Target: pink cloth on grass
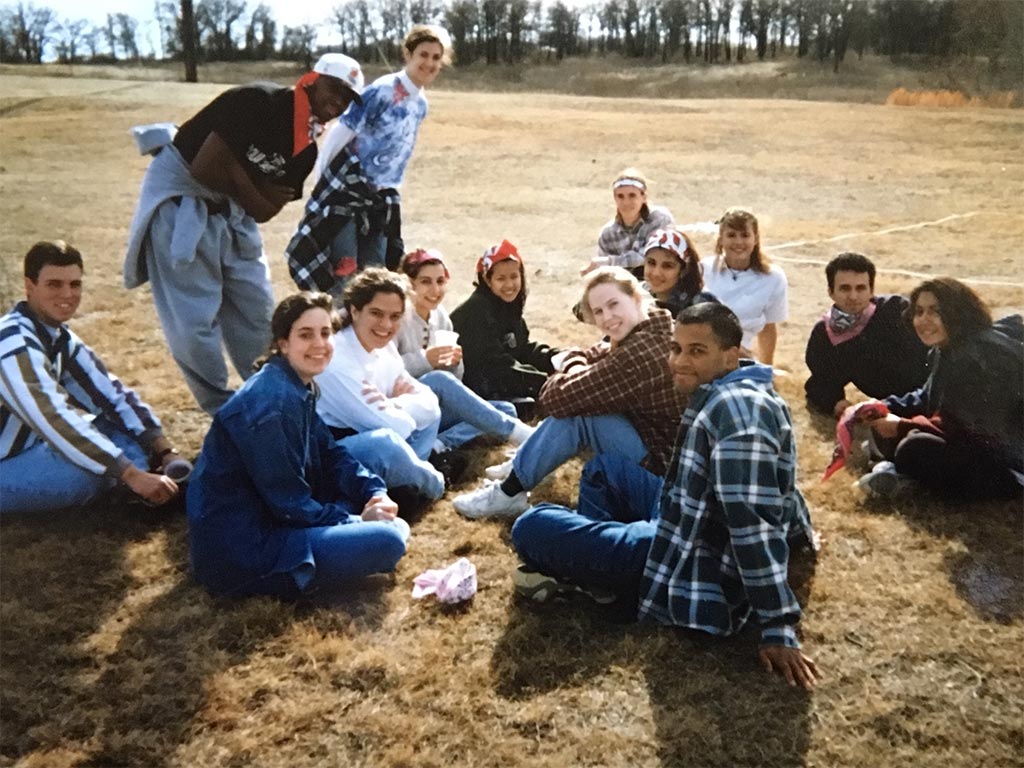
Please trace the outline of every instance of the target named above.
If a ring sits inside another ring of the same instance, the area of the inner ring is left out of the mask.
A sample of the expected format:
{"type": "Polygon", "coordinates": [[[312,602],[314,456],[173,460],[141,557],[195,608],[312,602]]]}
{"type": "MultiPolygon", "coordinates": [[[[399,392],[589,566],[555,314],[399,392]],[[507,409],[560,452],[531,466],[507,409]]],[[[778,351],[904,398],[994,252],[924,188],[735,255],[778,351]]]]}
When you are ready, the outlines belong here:
{"type": "Polygon", "coordinates": [[[443,569],[429,569],[415,578],[412,598],[418,599],[434,594],[441,603],[452,604],[464,601],[474,596],[477,590],[477,577],[475,565],[463,557],[443,569]]]}
{"type": "Polygon", "coordinates": [[[843,467],[850,453],[853,441],[853,432],[856,424],[881,418],[889,414],[889,410],[883,402],[870,401],[847,407],[839,419],[836,429],[836,443],[833,453],[832,460],[822,477],[822,481],[828,480],[833,474],[843,467]]]}

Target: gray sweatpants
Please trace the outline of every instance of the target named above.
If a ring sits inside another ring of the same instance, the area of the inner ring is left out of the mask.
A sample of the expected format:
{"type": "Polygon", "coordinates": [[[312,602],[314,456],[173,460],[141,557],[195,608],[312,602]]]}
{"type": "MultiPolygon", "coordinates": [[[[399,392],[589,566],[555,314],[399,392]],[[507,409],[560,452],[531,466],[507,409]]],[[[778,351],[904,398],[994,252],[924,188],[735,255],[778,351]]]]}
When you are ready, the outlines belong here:
{"type": "Polygon", "coordinates": [[[240,376],[245,379],[251,375],[253,362],[268,348],[273,301],[268,262],[264,253],[255,259],[242,257],[233,231],[223,214],[210,215],[192,259],[172,260],[170,247],[178,202],[169,199],[159,206],[151,220],[145,246],[145,259],[155,305],[168,346],[190,389],[201,408],[212,416],[234,393],[228,386],[228,375],[222,344],[240,376]]]}

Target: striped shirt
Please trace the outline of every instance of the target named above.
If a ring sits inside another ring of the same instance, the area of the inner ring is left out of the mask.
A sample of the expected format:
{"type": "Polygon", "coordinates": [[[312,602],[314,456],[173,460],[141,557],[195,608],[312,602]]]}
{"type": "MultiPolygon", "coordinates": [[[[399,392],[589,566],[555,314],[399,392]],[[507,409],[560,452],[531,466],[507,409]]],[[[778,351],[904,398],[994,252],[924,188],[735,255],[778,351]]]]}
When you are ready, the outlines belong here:
{"type": "Polygon", "coordinates": [[[33,315],[26,302],[21,302],[0,320],[0,460],[15,456],[43,441],[71,463],[95,474],[120,475],[129,462],[122,451],[92,425],[92,420],[82,413],[103,417],[136,437],[144,448],[162,434],[159,420],[135,392],[110,373],[92,350],[64,325],[54,328],[47,326],[33,315]]]}
{"type": "Polygon", "coordinates": [[[723,636],[737,633],[752,615],[762,629],[762,643],[800,647],[795,631],[802,612],[787,580],[790,547],[814,543],[807,505],[796,486],[796,447],[789,408],[771,386],[772,368],[743,360],[740,368],[696,390],[681,421],[676,449],[663,488],[655,537],[646,563],[641,588],[640,617],[723,636]]]}

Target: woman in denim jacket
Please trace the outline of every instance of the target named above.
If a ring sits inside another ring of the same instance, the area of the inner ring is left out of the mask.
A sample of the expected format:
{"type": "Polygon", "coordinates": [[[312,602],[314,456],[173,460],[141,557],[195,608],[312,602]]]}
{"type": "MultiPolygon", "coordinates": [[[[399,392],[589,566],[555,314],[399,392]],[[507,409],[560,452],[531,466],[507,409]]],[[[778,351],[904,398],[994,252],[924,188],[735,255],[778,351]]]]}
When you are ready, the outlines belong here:
{"type": "Polygon", "coordinates": [[[397,506],[388,496],[384,483],[338,446],[314,409],[318,393],[313,377],[323,371],[333,354],[333,334],[337,319],[327,294],[300,293],[283,300],[273,313],[271,351],[257,373],[217,412],[189,485],[187,501],[192,566],[197,580],[213,592],[237,596],[266,594],[291,600],[319,588],[337,586],[373,573],[392,571],[404,553],[410,528],[396,516],[397,506]]]}

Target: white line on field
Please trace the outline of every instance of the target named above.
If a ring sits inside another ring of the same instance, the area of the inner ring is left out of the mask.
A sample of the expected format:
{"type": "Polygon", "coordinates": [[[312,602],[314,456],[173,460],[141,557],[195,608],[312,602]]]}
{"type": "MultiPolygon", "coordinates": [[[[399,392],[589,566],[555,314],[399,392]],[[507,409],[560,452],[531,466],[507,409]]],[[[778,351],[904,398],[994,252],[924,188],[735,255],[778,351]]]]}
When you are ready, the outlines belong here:
{"type": "MultiPolygon", "coordinates": [[[[894,226],[868,232],[846,233],[824,239],[796,241],[764,246],[765,251],[773,252],[784,249],[834,242],[860,237],[891,234],[895,232],[908,231],[942,224],[955,220],[973,217],[985,213],[981,211],[974,211],[962,214],[953,214],[936,220],[919,222],[913,224],[894,226]]],[[[684,232],[697,232],[705,234],[716,234],[719,226],[714,222],[707,221],[678,225],[684,232]]],[[[967,277],[961,279],[965,282],[983,285],[1006,286],[1020,288],[1024,287],[1024,283],[967,277]]],[[[922,279],[933,278],[935,274],[895,269],[877,269],[879,273],[899,275],[922,279]]],[[[829,261],[814,259],[774,256],[775,260],[790,263],[825,266],[829,261]]]]}
{"type": "Polygon", "coordinates": [[[960,214],[953,214],[936,220],[919,222],[912,224],[889,227],[869,232],[847,233],[820,240],[794,241],[765,247],[766,251],[771,251],[838,241],[860,237],[890,234],[895,232],[906,231],[938,225],[955,220],[973,217],[982,213],[977,211],[960,214]]]}

